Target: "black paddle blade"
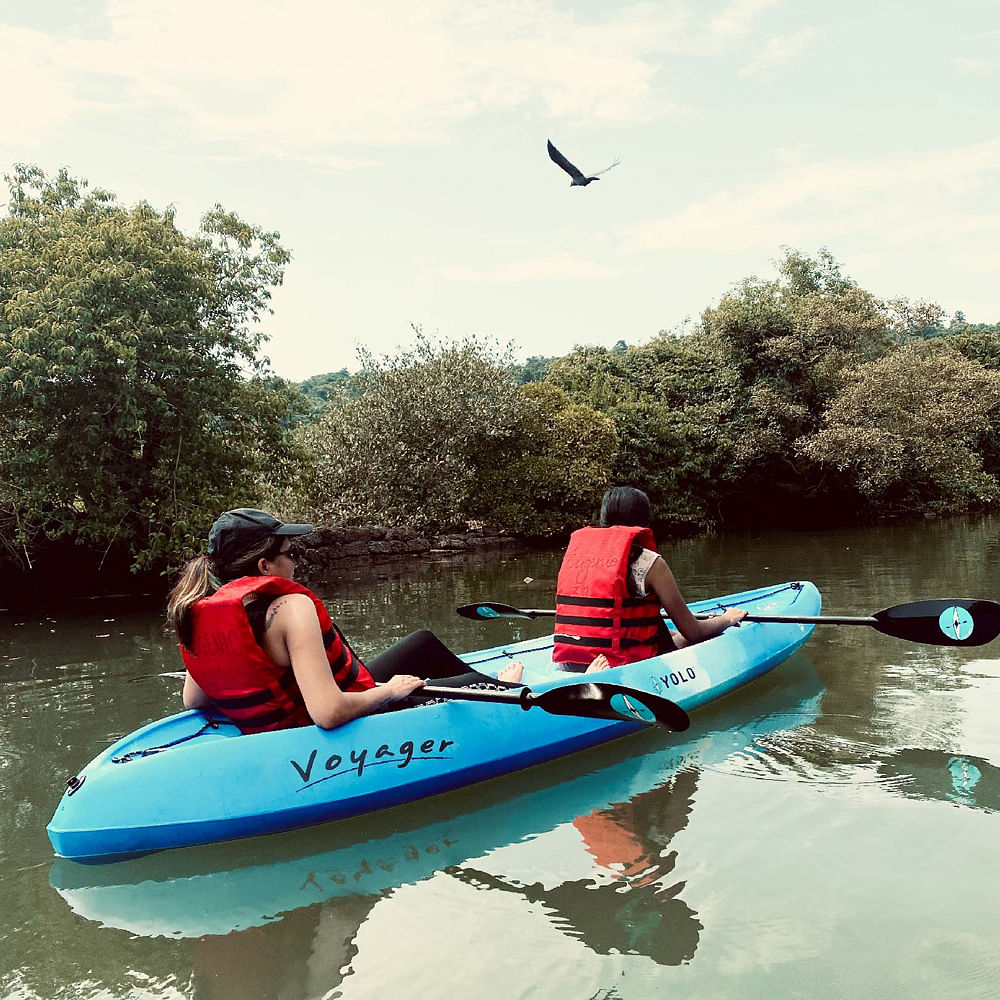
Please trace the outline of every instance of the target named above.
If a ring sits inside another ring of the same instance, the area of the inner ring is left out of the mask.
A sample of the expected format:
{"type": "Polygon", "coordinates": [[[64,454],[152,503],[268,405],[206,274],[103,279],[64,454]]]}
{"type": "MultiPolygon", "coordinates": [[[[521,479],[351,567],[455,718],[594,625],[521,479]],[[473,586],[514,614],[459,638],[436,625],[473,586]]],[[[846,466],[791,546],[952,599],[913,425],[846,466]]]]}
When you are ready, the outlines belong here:
{"type": "Polygon", "coordinates": [[[991,601],[975,599],[937,599],[910,603],[886,609],[875,614],[875,628],[882,633],[916,642],[934,645],[977,646],[988,643],[1000,634],[1000,604],[991,601]]]}
{"type": "Polygon", "coordinates": [[[690,727],[690,718],[680,706],[669,700],[642,690],[606,683],[586,683],[561,686],[542,693],[524,692],[521,699],[524,708],[536,706],[552,714],[581,716],[657,724],[674,731],[684,731],[690,727]]]}
{"type": "Polygon", "coordinates": [[[533,619],[541,615],[549,615],[554,616],[554,611],[549,613],[528,609],[521,609],[505,604],[493,602],[480,602],[482,603],[464,605],[455,609],[459,615],[466,618],[476,620],[491,620],[499,618],[526,618],[533,619]]]}

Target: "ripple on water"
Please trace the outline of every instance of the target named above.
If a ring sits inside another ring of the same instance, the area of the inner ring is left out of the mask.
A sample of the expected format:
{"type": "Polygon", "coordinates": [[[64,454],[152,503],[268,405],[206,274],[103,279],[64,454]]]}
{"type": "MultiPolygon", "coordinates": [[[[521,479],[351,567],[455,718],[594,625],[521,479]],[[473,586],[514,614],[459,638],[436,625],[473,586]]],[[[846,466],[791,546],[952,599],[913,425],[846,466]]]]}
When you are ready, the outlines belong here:
{"type": "Polygon", "coordinates": [[[751,779],[829,785],[875,784],[892,786],[907,781],[906,777],[882,772],[876,767],[885,751],[876,745],[844,738],[804,727],[756,736],[750,745],[729,755],[726,759],[707,768],[718,772],[751,779]]]}

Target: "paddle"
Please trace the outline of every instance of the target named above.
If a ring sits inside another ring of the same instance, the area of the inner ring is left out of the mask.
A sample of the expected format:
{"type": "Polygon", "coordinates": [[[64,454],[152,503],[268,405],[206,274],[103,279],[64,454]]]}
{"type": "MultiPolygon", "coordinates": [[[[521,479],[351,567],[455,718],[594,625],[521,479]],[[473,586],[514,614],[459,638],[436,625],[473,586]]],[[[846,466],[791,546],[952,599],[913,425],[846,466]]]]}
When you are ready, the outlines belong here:
{"type": "Polygon", "coordinates": [[[413,692],[409,697],[413,699],[441,698],[445,699],[514,704],[526,710],[536,706],[551,714],[635,722],[654,723],[675,731],[684,731],[690,726],[690,720],[686,712],[672,701],[642,690],[608,683],[566,684],[540,693],[524,688],[505,691],[483,690],[472,688],[426,686],[413,692]]]}
{"type": "MultiPolygon", "coordinates": [[[[919,601],[895,606],[864,617],[836,616],[799,616],[748,614],[745,620],[749,622],[869,626],[884,634],[919,643],[947,646],[977,646],[990,642],[1000,634],[1000,604],[987,600],[950,598],[919,601]]],[[[481,602],[457,608],[458,615],[475,620],[489,620],[502,617],[530,618],[555,617],[555,610],[533,609],[520,609],[501,603],[481,602]]]]}

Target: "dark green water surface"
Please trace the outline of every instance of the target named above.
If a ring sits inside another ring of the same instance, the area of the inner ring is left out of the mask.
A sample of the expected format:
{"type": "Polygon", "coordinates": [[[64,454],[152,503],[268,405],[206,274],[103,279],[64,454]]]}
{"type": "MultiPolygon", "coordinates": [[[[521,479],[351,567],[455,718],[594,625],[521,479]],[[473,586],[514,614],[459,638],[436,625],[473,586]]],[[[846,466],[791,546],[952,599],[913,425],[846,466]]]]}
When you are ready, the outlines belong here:
{"type": "MultiPolygon", "coordinates": [[[[650,731],[576,757],[383,814],[267,838],[172,852],[111,866],[90,867],[54,860],[44,831],[67,778],[116,737],[179,707],[179,680],[158,675],[181,666],[157,607],[97,599],[42,613],[0,612],[0,998],[242,998],[429,998],[447,995],[605,1000],[654,998],[880,998],[994,998],[1000,978],[1000,642],[974,650],[917,646],[858,627],[819,627],[801,652],[761,680],[700,711],[683,736],[650,731]]],[[[792,579],[810,579],[821,588],[827,613],[852,615],[930,596],[1000,599],[996,578],[1000,521],[986,518],[819,532],[730,535],[676,542],[665,551],[689,601],[792,579]]],[[[458,651],[545,634],[547,621],[474,623],[453,614],[458,605],[485,598],[527,607],[550,607],[559,552],[508,552],[424,564],[353,569],[320,593],[363,656],[420,626],[430,627],[458,651]]]]}

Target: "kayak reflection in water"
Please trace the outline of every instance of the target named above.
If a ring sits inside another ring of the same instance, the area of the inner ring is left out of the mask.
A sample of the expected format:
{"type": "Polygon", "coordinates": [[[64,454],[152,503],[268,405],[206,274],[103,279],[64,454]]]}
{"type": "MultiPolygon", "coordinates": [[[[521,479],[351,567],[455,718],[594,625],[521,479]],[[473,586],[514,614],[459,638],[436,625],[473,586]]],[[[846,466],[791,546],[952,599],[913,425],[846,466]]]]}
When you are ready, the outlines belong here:
{"type": "Polygon", "coordinates": [[[217,709],[247,734],[314,724],[327,730],[405,699],[431,678],[439,685],[458,686],[488,681],[493,686],[515,686],[521,676],[521,664],[513,663],[500,673],[500,681],[471,670],[431,632],[419,629],[364,665],[314,592],[295,582],[292,538],[313,531],[312,524],[286,524],[267,512],[248,507],[224,512],[210,528],[207,553],[188,562],[168,599],[168,619],[176,631],[186,671],[182,698],[187,709],[217,709]],[[408,672],[418,663],[421,677],[408,672]]]}
{"type": "MultiPolygon", "coordinates": [[[[676,866],[677,852],[666,850],[670,840],[688,824],[698,780],[697,769],[680,770],[663,784],[623,802],[590,812],[573,820],[585,848],[597,865],[596,877],[567,881],[548,889],[539,883],[522,885],[508,877],[461,865],[443,867],[442,872],[479,891],[512,894],[540,907],[546,918],[565,935],[579,940],[595,954],[645,955],[661,966],[678,966],[693,959],[703,926],[696,913],[679,897],[685,883],[668,878],[676,866]]],[[[284,997],[333,995],[351,973],[361,950],[360,934],[376,905],[394,898],[395,889],[380,892],[344,896],[277,915],[272,922],[224,934],[203,934],[194,947],[194,985],[199,996],[203,992],[217,1000],[274,1000],[284,997]]]]}
{"type": "Polygon", "coordinates": [[[746,617],[746,610],[733,608],[707,619],[696,619],[689,609],[665,560],[657,552],[651,525],[651,507],[647,495],[637,488],[622,486],[609,489],[603,497],[599,527],[585,527],[574,532],[562,562],[557,581],[554,659],[564,670],[594,672],[631,663],[712,638],[746,617]],[[663,608],[680,632],[669,630],[660,614],[663,608]]]}
{"type": "Polygon", "coordinates": [[[569,881],[548,889],[541,884],[521,885],[496,875],[471,868],[448,869],[448,873],[477,888],[518,894],[530,903],[541,903],[549,920],[563,932],[582,941],[597,954],[642,954],[663,966],[675,966],[691,960],[696,950],[702,925],[695,912],[679,897],[685,882],[670,883],[668,877],[676,865],[677,852],[665,852],[670,839],[688,824],[699,774],[693,769],[678,771],[667,783],[635,796],[628,801],[578,817],[573,823],[602,873],[612,880],[599,882],[591,878],[569,881]]]}

